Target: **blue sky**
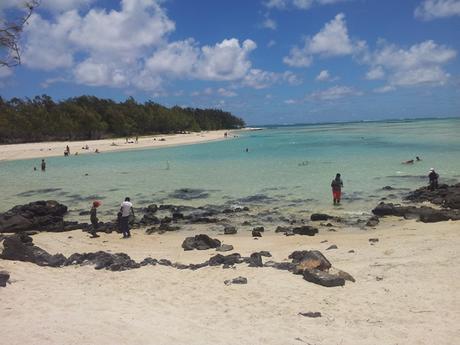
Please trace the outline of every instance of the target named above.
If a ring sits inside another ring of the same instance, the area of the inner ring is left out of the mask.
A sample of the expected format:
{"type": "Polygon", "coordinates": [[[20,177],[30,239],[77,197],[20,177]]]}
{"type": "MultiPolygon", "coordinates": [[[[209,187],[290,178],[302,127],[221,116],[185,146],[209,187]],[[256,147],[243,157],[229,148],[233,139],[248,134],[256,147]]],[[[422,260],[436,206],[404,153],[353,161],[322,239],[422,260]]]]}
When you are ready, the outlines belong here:
{"type": "MultiPolygon", "coordinates": [[[[397,118],[460,116],[460,0],[160,0],[42,0],[39,9],[31,18],[22,36],[22,65],[12,69],[0,68],[0,95],[5,98],[28,97],[44,94],[60,99],[87,94],[119,100],[132,96],[140,102],[151,100],[166,105],[221,108],[242,117],[250,124],[276,124],[368,120],[397,118]]],[[[3,16],[11,16],[21,1],[1,0],[0,11],[3,16]]]]}

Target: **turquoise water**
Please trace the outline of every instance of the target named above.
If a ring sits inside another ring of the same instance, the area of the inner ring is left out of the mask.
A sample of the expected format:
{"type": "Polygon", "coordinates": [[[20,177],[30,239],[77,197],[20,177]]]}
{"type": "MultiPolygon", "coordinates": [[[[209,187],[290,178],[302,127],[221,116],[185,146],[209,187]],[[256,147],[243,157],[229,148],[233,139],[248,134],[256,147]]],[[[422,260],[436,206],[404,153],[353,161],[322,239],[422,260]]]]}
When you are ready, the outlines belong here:
{"type": "Polygon", "coordinates": [[[88,209],[92,200],[101,198],[107,218],[126,195],[130,196],[137,207],[152,203],[167,203],[197,206],[207,204],[242,204],[237,199],[258,194],[270,197],[263,202],[262,207],[281,207],[294,210],[354,213],[367,212],[383,197],[397,201],[406,188],[414,188],[425,184],[428,168],[435,167],[441,177],[441,182],[452,182],[460,179],[460,119],[443,119],[361,123],[331,124],[266,128],[260,131],[236,133],[239,137],[216,142],[178,147],[63,157],[47,158],[47,172],[33,171],[33,166],[39,166],[40,159],[0,162],[0,178],[3,194],[0,211],[4,211],[15,205],[41,199],[55,199],[67,205],[76,212],[88,209]],[[337,172],[341,172],[344,183],[344,199],[341,207],[335,208],[331,205],[330,182],[337,172]],[[209,195],[205,198],[188,200],[172,198],[169,194],[180,188],[202,189],[209,195]],[[404,160],[414,159],[419,155],[423,160],[412,165],[400,164],[404,160]],[[387,184],[400,189],[392,191],[382,191],[387,184]]]}

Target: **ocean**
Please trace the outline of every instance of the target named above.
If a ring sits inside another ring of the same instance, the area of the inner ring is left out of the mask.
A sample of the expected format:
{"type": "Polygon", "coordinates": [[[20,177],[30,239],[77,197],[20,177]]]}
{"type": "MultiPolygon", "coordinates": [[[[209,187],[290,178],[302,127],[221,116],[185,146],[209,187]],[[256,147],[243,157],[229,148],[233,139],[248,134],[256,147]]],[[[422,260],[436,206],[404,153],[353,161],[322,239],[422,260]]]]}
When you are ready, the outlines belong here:
{"type": "Polygon", "coordinates": [[[93,200],[101,200],[103,204],[99,212],[101,220],[113,219],[120,203],[126,196],[130,196],[136,208],[140,208],[152,203],[199,206],[210,204],[242,205],[261,208],[282,210],[289,213],[323,212],[333,214],[367,214],[379,201],[398,202],[407,191],[427,184],[428,169],[434,167],[440,176],[440,183],[452,183],[460,180],[460,119],[433,119],[281,126],[270,126],[258,131],[236,131],[226,140],[193,145],[98,154],[48,158],[46,173],[39,170],[40,159],[36,159],[0,162],[0,178],[3,197],[0,206],[0,212],[6,211],[15,205],[37,200],[54,199],[67,205],[71,211],[70,218],[80,219],[79,212],[89,209],[93,200]],[[333,207],[330,184],[336,173],[341,173],[344,185],[342,205],[333,207]],[[401,164],[417,156],[423,160],[412,164],[401,164]],[[382,189],[390,185],[393,189],[382,189]]]}

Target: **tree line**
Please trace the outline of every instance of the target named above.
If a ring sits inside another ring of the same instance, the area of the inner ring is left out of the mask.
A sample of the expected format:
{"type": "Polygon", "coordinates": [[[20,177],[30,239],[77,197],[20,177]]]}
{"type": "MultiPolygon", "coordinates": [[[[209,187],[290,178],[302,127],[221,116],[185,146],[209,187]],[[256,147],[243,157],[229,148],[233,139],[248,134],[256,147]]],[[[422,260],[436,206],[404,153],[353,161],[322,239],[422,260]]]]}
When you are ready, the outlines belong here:
{"type": "Polygon", "coordinates": [[[0,143],[13,143],[55,140],[84,140],[141,135],[175,133],[187,131],[193,131],[227,129],[234,129],[244,127],[245,123],[242,119],[219,109],[184,108],[177,106],[168,108],[154,102],[138,103],[131,97],[123,102],[118,102],[108,99],[102,99],[92,96],[83,96],[71,98],[57,102],[47,95],[43,95],[30,99],[13,98],[5,101],[0,95],[0,143]]]}

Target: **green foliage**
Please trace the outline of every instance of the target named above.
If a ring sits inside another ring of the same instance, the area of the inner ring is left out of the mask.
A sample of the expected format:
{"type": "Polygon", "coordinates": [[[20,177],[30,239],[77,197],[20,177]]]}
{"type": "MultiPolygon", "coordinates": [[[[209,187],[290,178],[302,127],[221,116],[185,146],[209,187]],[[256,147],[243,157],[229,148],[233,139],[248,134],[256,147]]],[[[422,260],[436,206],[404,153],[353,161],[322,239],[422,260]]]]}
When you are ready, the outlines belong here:
{"type": "Polygon", "coordinates": [[[54,102],[47,94],[30,99],[11,98],[8,102],[0,97],[0,143],[6,143],[29,142],[51,140],[82,140],[162,133],[174,133],[186,131],[233,129],[244,127],[244,121],[227,112],[217,109],[202,109],[174,107],[168,108],[152,102],[138,103],[132,98],[120,103],[91,96],[83,96],[72,98],[59,102],[54,102]]]}

